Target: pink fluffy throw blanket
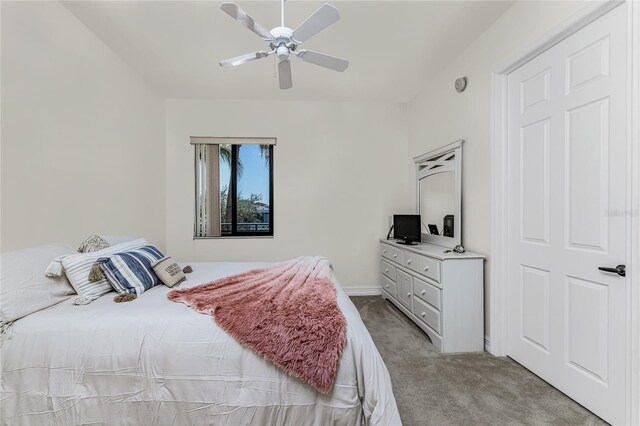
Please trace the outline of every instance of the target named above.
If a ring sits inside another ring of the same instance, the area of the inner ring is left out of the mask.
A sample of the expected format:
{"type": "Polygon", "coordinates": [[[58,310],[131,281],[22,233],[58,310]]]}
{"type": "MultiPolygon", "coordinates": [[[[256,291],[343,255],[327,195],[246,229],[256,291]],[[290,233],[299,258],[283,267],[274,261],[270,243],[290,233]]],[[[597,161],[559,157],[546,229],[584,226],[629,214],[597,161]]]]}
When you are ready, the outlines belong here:
{"type": "Polygon", "coordinates": [[[186,304],[199,312],[211,314],[219,326],[244,345],[261,355],[290,374],[307,382],[324,394],[332,388],[346,339],[346,320],[338,305],[329,261],[322,257],[301,257],[296,259],[249,271],[220,279],[194,287],[174,290],[168,293],[169,299],[186,304]]]}

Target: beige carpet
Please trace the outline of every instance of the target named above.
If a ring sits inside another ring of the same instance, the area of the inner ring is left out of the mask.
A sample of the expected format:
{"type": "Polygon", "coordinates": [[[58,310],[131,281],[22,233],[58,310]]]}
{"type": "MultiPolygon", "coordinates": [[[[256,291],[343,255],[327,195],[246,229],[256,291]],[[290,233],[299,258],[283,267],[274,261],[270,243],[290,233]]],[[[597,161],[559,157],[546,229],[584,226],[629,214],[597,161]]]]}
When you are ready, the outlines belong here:
{"type": "Polygon", "coordinates": [[[378,297],[352,297],[385,362],[390,373],[398,406],[403,423],[408,426],[421,425],[601,425],[606,423],[518,364],[507,358],[499,358],[486,353],[441,355],[433,346],[426,335],[394,306],[378,297]]]}

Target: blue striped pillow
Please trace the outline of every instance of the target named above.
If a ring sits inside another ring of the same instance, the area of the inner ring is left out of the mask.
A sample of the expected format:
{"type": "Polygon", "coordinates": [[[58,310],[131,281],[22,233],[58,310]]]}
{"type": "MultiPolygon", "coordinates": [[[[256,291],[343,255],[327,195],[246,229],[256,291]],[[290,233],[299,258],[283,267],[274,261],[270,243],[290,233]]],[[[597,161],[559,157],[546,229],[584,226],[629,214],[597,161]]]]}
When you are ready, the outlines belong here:
{"type": "Polygon", "coordinates": [[[151,267],[151,264],[165,257],[155,246],[148,245],[143,247],[105,257],[99,258],[98,261],[100,268],[111,285],[119,293],[126,293],[138,295],[161,283],[159,279],[151,267]]]}

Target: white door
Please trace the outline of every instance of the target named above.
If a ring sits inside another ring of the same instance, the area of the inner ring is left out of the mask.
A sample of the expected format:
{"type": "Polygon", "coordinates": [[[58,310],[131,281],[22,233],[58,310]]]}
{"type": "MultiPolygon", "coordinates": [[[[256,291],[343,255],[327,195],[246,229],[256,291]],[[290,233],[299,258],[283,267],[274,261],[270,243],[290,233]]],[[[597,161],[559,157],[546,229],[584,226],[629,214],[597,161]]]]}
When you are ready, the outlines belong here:
{"type": "Polygon", "coordinates": [[[599,271],[597,267],[615,267],[626,262],[628,232],[622,212],[626,211],[627,153],[626,135],[627,105],[627,26],[625,5],[613,10],[521,67],[508,76],[509,168],[509,280],[508,355],[608,422],[619,424],[626,421],[628,363],[626,298],[630,284],[628,279],[615,273],[599,271]]]}

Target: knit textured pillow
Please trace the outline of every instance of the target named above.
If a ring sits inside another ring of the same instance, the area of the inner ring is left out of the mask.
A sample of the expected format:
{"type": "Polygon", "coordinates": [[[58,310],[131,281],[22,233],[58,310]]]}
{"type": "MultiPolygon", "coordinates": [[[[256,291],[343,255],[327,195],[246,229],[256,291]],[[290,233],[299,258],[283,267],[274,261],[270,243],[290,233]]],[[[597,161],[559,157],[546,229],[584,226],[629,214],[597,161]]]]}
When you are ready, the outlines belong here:
{"type": "Polygon", "coordinates": [[[111,246],[109,242],[100,236],[98,235],[92,235],[83,242],[79,247],[77,251],[81,253],[90,253],[105,249],[111,246]]]}
{"type": "Polygon", "coordinates": [[[125,293],[139,295],[153,287],[161,283],[158,277],[150,265],[165,257],[154,245],[146,245],[146,246],[124,252],[111,255],[107,257],[103,257],[98,259],[97,263],[100,269],[111,285],[118,293],[125,293]]]}

